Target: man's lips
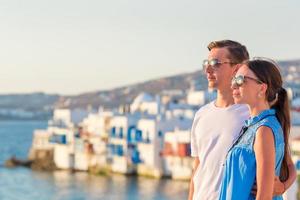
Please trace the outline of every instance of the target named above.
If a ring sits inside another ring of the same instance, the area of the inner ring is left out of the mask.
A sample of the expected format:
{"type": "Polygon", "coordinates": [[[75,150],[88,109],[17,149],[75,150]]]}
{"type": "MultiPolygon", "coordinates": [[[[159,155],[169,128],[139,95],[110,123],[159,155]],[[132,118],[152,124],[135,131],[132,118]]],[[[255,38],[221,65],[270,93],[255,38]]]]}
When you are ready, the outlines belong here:
{"type": "Polygon", "coordinates": [[[215,80],[217,78],[210,76],[208,76],[207,79],[210,80],[215,80]]]}

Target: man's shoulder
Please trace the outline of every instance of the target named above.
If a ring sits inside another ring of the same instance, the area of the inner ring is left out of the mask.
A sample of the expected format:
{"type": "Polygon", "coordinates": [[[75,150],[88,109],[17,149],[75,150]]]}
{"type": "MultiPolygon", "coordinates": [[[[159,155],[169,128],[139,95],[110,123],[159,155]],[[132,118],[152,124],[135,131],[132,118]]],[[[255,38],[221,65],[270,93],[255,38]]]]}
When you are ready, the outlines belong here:
{"type": "Polygon", "coordinates": [[[207,112],[207,111],[212,109],[214,105],[214,101],[212,101],[200,107],[196,113],[195,116],[196,117],[202,114],[203,113],[207,112]]]}
{"type": "Polygon", "coordinates": [[[243,104],[234,104],[230,106],[226,109],[217,109],[215,106],[215,101],[213,101],[206,104],[199,108],[197,112],[195,114],[195,118],[197,118],[204,114],[207,114],[207,112],[212,112],[216,115],[218,115],[220,111],[220,113],[224,113],[224,111],[228,114],[232,113],[232,114],[236,115],[237,113],[239,116],[244,114],[247,119],[250,114],[249,113],[249,109],[247,105],[243,104]]]}
{"type": "Polygon", "coordinates": [[[245,104],[234,104],[229,110],[231,112],[244,113],[248,114],[246,113],[249,113],[249,109],[247,105],[245,104]]]}

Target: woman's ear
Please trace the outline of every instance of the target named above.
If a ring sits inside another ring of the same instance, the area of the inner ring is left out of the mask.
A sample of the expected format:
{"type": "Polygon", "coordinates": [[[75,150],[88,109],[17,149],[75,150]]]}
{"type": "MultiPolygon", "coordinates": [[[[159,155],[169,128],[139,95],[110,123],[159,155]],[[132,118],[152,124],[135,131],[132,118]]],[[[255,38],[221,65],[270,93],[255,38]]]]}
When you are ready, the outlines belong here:
{"type": "Polygon", "coordinates": [[[263,83],[261,84],[260,93],[261,93],[265,95],[266,95],[267,90],[268,88],[267,84],[263,83]]]}

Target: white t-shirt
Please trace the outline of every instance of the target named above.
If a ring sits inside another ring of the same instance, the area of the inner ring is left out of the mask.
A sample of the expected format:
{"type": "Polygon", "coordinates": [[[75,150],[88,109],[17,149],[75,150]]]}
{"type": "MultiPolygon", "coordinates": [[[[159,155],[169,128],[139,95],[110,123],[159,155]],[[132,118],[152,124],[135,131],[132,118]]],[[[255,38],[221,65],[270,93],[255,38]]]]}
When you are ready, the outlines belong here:
{"type": "Polygon", "coordinates": [[[200,161],[193,178],[194,186],[194,191],[193,200],[215,200],[219,198],[221,186],[223,167],[226,157],[228,151],[237,137],[245,121],[250,116],[248,106],[240,104],[235,104],[225,108],[220,108],[215,106],[215,102],[211,102],[198,110],[195,116],[191,132],[191,153],[192,157],[198,157],[200,161]]]}

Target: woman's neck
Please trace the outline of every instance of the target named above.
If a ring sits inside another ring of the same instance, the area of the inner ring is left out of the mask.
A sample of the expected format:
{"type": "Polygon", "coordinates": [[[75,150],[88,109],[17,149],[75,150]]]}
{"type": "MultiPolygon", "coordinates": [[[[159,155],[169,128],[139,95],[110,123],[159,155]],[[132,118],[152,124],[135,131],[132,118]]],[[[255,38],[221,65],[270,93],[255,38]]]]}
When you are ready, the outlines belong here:
{"type": "Polygon", "coordinates": [[[248,105],[249,107],[251,117],[257,116],[259,114],[263,111],[269,109],[270,109],[270,107],[268,103],[266,102],[259,102],[259,103],[252,105],[248,105]]]}

